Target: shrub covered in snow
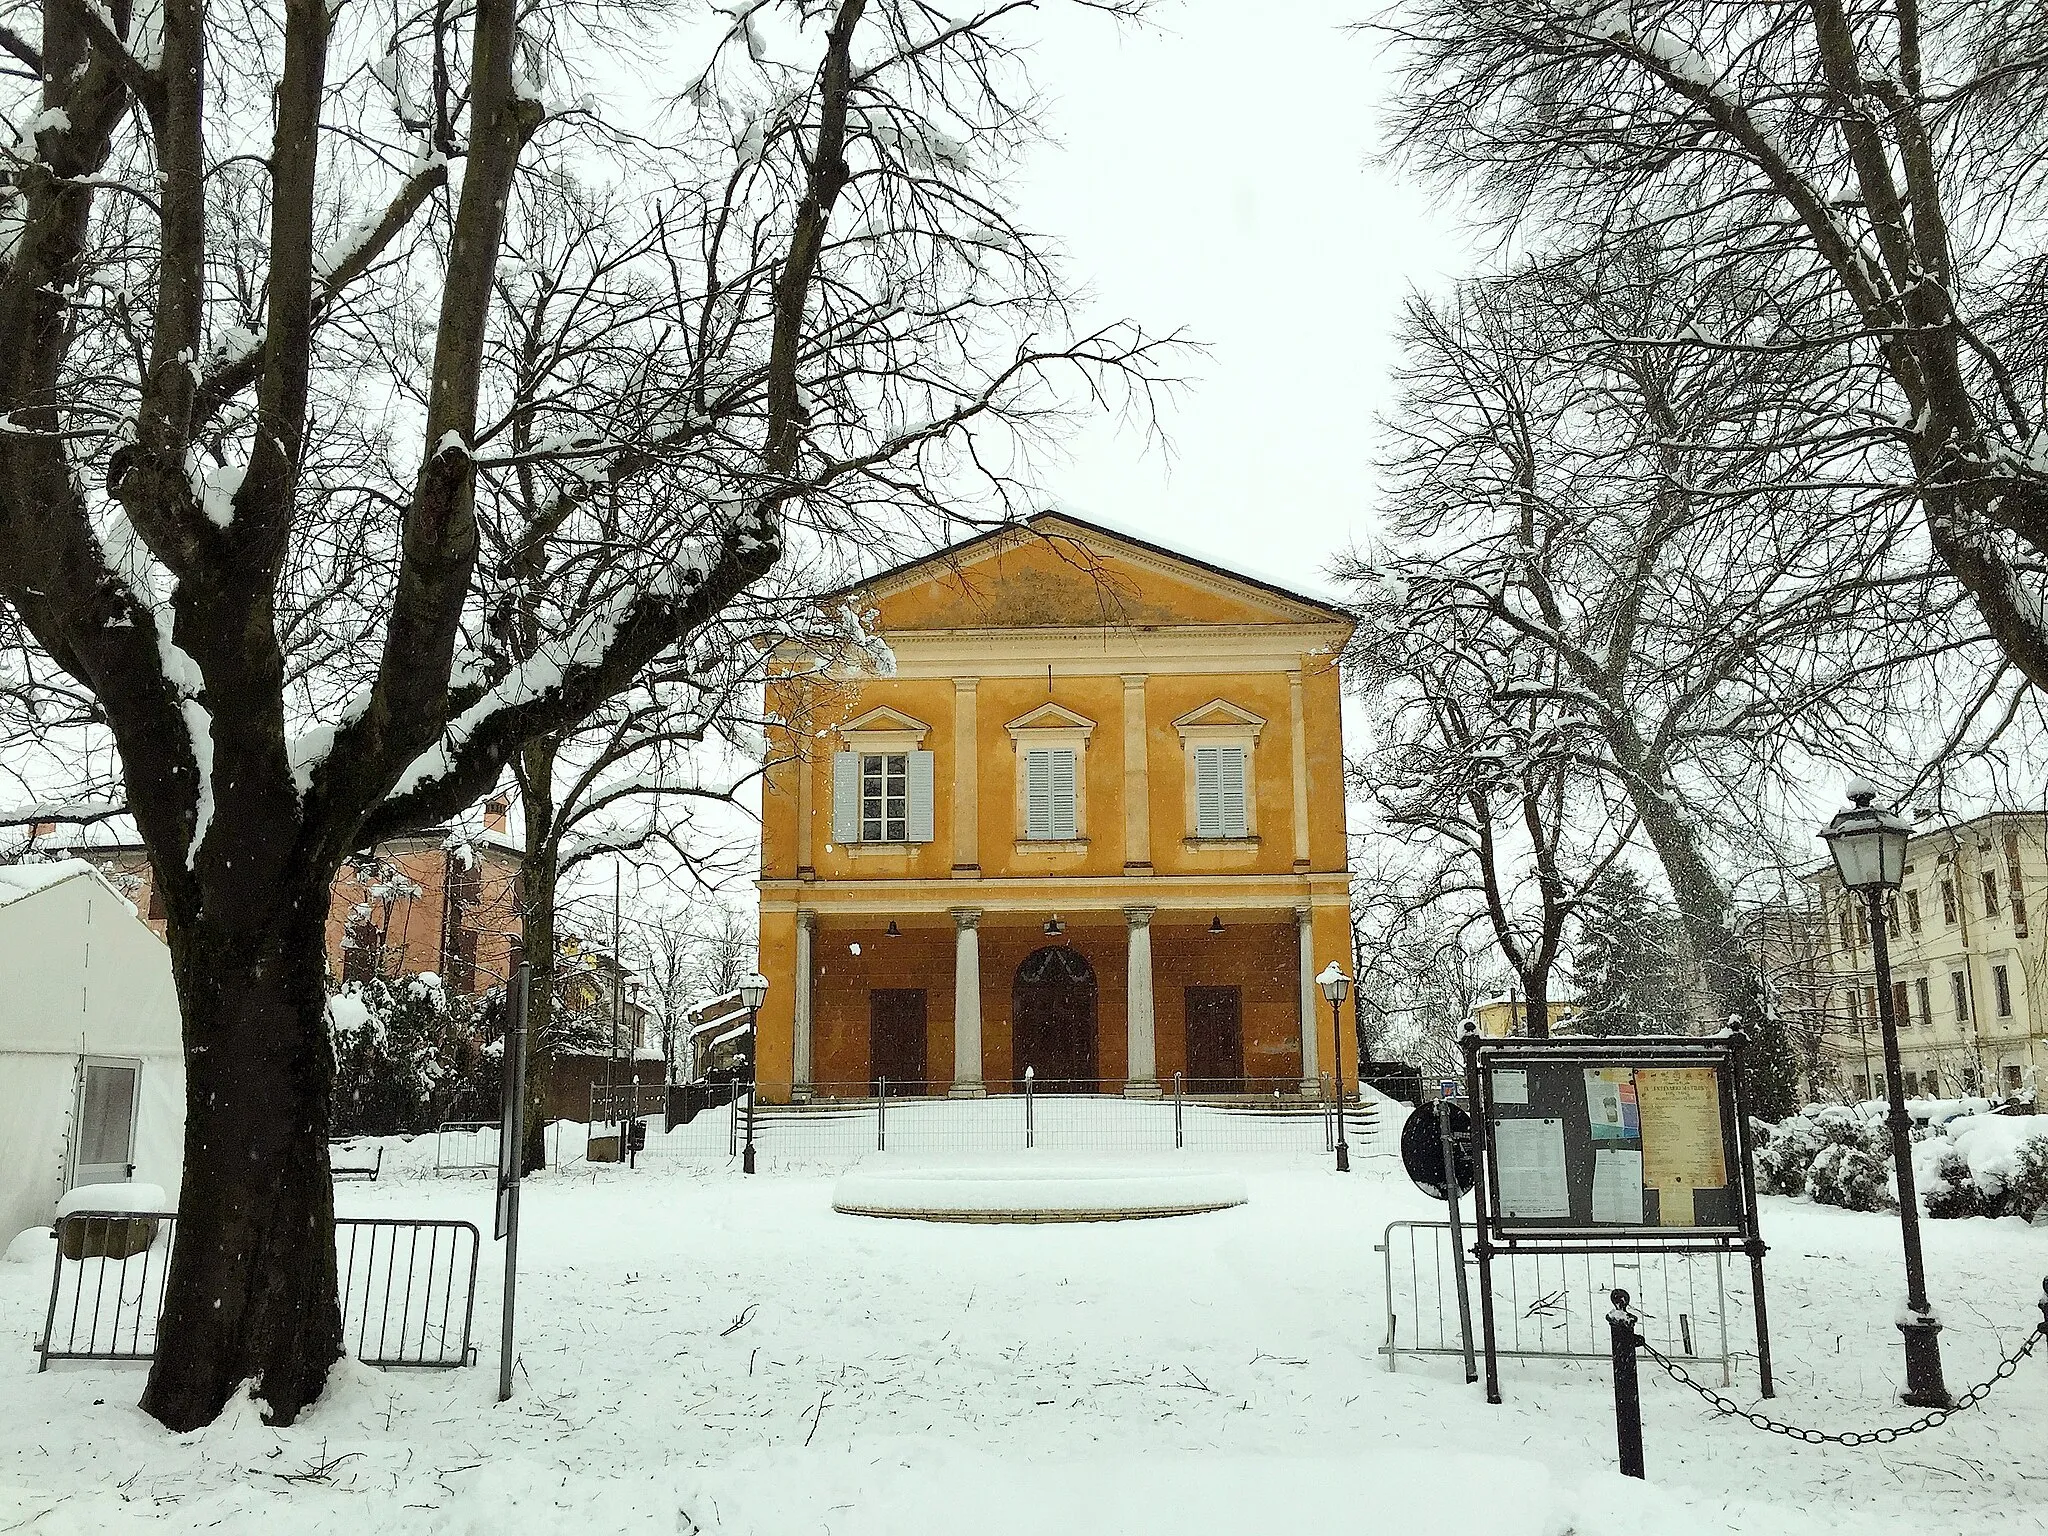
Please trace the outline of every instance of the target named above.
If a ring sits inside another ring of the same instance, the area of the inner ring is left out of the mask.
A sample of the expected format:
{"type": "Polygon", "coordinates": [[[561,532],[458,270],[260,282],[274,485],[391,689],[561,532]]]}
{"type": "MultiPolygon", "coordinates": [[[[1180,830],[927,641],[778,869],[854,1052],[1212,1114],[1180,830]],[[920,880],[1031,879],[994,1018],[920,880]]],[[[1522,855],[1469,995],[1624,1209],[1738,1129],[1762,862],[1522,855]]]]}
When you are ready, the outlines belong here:
{"type": "Polygon", "coordinates": [[[438,975],[425,974],[349,985],[329,1000],[329,1023],[335,1053],[334,1128],[337,1134],[377,1135],[425,1131],[478,1103],[495,1104],[498,1064],[484,1043],[485,1013],[472,998],[453,1004],[438,975]]]}
{"type": "Polygon", "coordinates": [[[1966,1157],[1952,1145],[1933,1148],[1932,1168],[1927,1168],[1916,1158],[1916,1177],[1927,1216],[1939,1219],[1954,1219],[2001,1214],[2004,1202],[2002,1195],[1988,1199],[1977,1185],[1966,1157]]]}
{"type": "Polygon", "coordinates": [[[1814,1123],[1821,1142],[1807,1170],[1807,1193],[1818,1203],[1859,1211],[1876,1211],[1890,1208],[1895,1204],[1890,1189],[1890,1160],[1884,1128],[1857,1117],[1839,1114],[1818,1116],[1814,1123]]]}
{"type": "Polygon", "coordinates": [[[2014,1152],[2011,1169],[2006,1178],[2007,1205],[2011,1212],[2031,1222],[2048,1218],[2048,1133],[2024,1140],[2014,1152]]]}
{"type": "Polygon", "coordinates": [[[1808,1170],[1823,1144],[1815,1119],[1797,1115],[1777,1126],[1764,1127],[1768,1135],[1755,1152],[1755,1171],[1762,1193],[1792,1197],[1807,1193],[1808,1170]]]}

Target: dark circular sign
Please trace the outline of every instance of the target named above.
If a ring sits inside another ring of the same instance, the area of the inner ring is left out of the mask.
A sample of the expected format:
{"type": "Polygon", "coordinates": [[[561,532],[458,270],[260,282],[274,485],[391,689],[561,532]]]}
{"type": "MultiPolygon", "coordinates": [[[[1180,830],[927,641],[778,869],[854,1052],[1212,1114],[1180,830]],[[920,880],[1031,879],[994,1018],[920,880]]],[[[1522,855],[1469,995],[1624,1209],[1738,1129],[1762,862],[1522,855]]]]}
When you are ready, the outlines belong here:
{"type": "Polygon", "coordinates": [[[1445,1174],[1442,1136],[1438,1122],[1439,1113],[1445,1116],[1452,1141],[1452,1158],[1459,1196],[1472,1190],[1474,1177],[1469,1138],[1471,1123],[1467,1111],[1448,1101],[1417,1105],[1403,1126],[1399,1145],[1404,1168],[1413,1182],[1426,1194],[1448,1203],[1450,1199],[1445,1174]]]}

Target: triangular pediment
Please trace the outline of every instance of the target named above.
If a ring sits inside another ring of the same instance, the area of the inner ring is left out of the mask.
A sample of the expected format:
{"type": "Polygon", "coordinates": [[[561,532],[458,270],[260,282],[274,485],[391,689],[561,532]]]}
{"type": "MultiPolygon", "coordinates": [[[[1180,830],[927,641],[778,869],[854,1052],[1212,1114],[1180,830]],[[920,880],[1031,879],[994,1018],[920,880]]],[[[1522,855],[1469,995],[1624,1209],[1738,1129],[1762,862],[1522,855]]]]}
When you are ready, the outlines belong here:
{"type": "Polygon", "coordinates": [[[922,737],[930,731],[930,725],[889,706],[878,706],[839,726],[838,731],[843,737],[858,734],[910,734],[922,737]]]}
{"type": "Polygon", "coordinates": [[[1058,704],[1049,702],[1007,723],[1006,730],[1013,735],[1031,731],[1053,731],[1091,733],[1095,726],[1094,722],[1058,704]]]}
{"type": "Polygon", "coordinates": [[[854,599],[878,610],[880,631],[1045,628],[1142,628],[1229,625],[1347,625],[1351,619],[1334,606],[1061,513],[1040,513],[882,574],[829,600],[854,599]]]}
{"type": "Polygon", "coordinates": [[[1267,722],[1263,718],[1220,697],[1173,721],[1175,728],[1182,731],[1212,729],[1245,730],[1257,734],[1267,722]]]}

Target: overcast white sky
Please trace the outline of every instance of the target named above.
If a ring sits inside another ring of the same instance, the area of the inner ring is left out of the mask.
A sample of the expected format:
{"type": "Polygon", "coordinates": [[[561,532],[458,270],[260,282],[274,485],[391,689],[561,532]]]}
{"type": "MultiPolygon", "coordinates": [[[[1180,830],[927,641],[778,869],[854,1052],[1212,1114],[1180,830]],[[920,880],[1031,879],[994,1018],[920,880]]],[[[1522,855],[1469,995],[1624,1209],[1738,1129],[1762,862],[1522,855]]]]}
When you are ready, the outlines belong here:
{"type": "Polygon", "coordinates": [[[1332,553],[1369,530],[1371,419],[1387,405],[1392,326],[1410,286],[1435,287],[1470,262],[1465,236],[1420,191],[1370,163],[1383,84],[1372,39],[1342,30],[1369,10],[1371,0],[1184,0],[1160,6],[1153,30],[1122,29],[1077,7],[1046,6],[1034,66],[1060,144],[1041,153],[1017,196],[1028,223],[1061,239],[1101,318],[1127,314],[1162,332],[1180,325],[1211,348],[1168,420],[1172,457],[1105,423],[1073,441],[1070,464],[1048,476],[1053,491],[1074,509],[1280,580],[1312,585],[1332,553]]]}

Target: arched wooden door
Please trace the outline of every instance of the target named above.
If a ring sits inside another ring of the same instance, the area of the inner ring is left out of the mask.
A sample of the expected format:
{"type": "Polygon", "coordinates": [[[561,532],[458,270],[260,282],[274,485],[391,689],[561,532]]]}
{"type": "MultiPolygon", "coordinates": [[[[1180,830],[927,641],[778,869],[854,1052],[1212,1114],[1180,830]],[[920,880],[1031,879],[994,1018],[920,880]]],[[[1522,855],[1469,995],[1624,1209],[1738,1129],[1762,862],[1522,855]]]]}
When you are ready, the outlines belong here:
{"type": "Polygon", "coordinates": [[[1033,1069],[1038,1084],[1096,1083],[1097,1075],[1097,980],[1086,958],[1071,948],[1051,946],[1032,952],[1018,967],[1012,987],[1012,1033],[1013,1077],[1020,1086],[1027,1068],[1033,1069]]]}

